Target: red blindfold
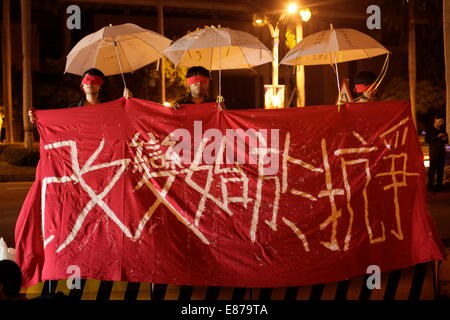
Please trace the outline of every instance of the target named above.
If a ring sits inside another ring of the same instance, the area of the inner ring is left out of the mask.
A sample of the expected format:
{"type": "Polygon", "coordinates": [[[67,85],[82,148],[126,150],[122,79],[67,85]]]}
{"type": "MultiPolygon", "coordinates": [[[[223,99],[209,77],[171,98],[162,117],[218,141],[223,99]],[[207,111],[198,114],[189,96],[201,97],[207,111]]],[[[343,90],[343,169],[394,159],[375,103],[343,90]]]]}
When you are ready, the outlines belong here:
{"type": "Polygon", "coordinates": [[[93,75],[84,75],[86,76],[82,79],[81,86],[84,84],[94,84],[101,85],[105,82],[104,81],[101,77],[93,75]]]}
{"type": "Polygon", "coordinates": [[[369,90],[367,89],[369,89],[371,85],[357,84],[355,84],[355,89],[356,93],[363,93],[367,91],[369,90]]]}
{"type": "Polygon", "coordinates": [[[194,76],[187,78],[186,79],[188,86],[189,86],[193,84],[199,82],[201,82],[207,85],[209,84],[209,78],[208,78],[204,76],[198,75],[200,76],[194,76]]]}

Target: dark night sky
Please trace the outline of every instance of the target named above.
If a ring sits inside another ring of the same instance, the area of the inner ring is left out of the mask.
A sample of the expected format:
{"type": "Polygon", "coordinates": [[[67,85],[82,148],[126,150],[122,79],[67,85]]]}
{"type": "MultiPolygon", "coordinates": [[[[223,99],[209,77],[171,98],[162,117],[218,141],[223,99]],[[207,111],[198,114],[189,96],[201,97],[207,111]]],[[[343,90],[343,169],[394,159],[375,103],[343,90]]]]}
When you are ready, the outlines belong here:
{"type": "MultiPolygon", "coordinates": [[[[360,30],[377,39],[392,52],[391,63],[386,81],[397,76],[408,80],[407,55],[408,8],[405,0],[305,0],[301,2],[313,9],[313,17],[310,22],[304,25],[305,36],[327,28],[331,22],[335,28],[349,27],[360,30]],[[381,7],[382,30],[367,30],[365,23],[367,5],[376,4],[381,7]]],[[[57,82],[70,80],[71,76],[62,76],[66,53],[64,45],[65,30],[62,28],[68,15],[65,11],[68,5],[77,3],[77,1],[65,2],[54,0],[32,0],[32,19],[34,34],[37,38],[33,41],[34,51],[34,78],[33,86],[40,90],[38,86],[46,81],[57,82]]],[[[416,29],[417,81],[427,79],[438,85],[444,82],[444,69],[442,27],[442,0],[414,0],[416,4],[416,14],[418,22],[416,29]]],[[[190,9],[165,8],[166,36],[175,39],[192,29],[182,25],[176,25],[172,23],[171,17],[182,19],[188,18],[201,20],[203,24],[195,26],[202,27],[206,24],[225,24],[231,20],[238,24],[247,25],[249,30],[253,32],[270,48],[271,42],[267,30],[257,30],[251,26],[252,14],[257,13],[264,13],[275,19],[279,16],[279,12],[285,8],[289,1],[263,0],[229,0],[225,3],[248,4],[249,12],[215,12],[204,9],[190,9]]],[[[155,7],[90,3],[82,3],[82,30],[71,31],[72,39],[71,46],[87,34],[97,31],[95,24],[109,17],[127,18],[132,17],[133,21],[151,21],[151,29],[156,30],[157,11],[155,7]]],[[[11,1],[12,10],[11,20],[14,25],[12,38],[14,69],[18,72],[21,68],[20,33],[20,1],[11,1]]],[[[281,29],[280,58],[288,51],[283,41],[287,23],[281,29]]],[[[358,63],[350,63],[349,76],[362,66],[358,63]]],[[[20,76],[15,76],[16,86],[20,86],[20,76]]],[[[371,67],[370,62],[361,62],[364,68],[365,64],[371,67]]],[[[316,104],[321,101],[312,101],[316,104]]]]}
{"type": "MultiPolygon", "coordinates": [[[[392,45],[401,45],[407,47],[407,8],[404,0],[305,0],[301,2],[311,8],[316,15],[315,19],[330,20],[339,26],[338,17],[330,18],[321,17],[321,12],[333,10],[343,12],[365,14],[365,8],[371,4],[377,4],[381,7],[382,19],[382,43],[387,46],[392,45]]],[[[441,79],[443,75],[437,72],[443,68],[443,58],[439,52],[443,52],[442,29],[442,0],[416,0],[416,14],[422,21],[416,27],[417,54],[418,64],[424,68],[418,68],[418,78],[441,79]]],[[[69,3],[52,0],[33,0],[32,15],[32,22],[37,25],[39,33],[39,56],[41,62],[49,58],[58,59],[64,55],[62,41],[62,30],[58,27],[66,16],[65,9],[69,3]]],[[[109,14],[123,15],[124,9],[132,16],[151,16],[156,17],[157,13],[155,7],[147,7],[144,11],[142,7],[116,5],[80,4],[82,11],[82,22],[85,27],[81,32],[73,31],[72,39],[74,43],[90,32],[97,31],[90,28],[90,18],[95,14],[109,14]]],[[[242,1],[228,0],[227,3],[248,3],[252,10],[268,13],[276,13],[285,7],[288,1],[260,0],[252,0],[242,1]]],[[[205,11],[193,11],[186,13],[181,10],[175,10],[168,8],[165,14],[195,17],[205,17],[205,11]]],[[[230,18],[244,20],[251,19],[251,11],[247,14],[211,13],[214,18],[230,18]]],[[[20,1],[11,1],[12,10],[11,21],[16,24],[20,23],[20,1]]],[[[18,39],[13,35],[13,41],[18,39]]],[[[364,20],[360,25],[364,27],[364,20]]]]}

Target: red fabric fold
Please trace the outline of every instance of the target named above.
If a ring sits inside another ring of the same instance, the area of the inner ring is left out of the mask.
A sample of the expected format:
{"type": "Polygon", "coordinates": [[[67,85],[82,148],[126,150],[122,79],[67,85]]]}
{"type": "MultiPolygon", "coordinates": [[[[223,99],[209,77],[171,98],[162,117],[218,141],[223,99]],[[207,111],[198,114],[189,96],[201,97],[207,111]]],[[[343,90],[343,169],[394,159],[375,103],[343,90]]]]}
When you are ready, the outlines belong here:
{"type": "Polygon", "coordinates": [[[36,175],[36,180],[25,201],[16,225],[17,262],[23,270],[25,287],[48,279],[65,279],[72,275],[69,266],[78,266],[81,277],[102,280],[164,283],[205,286],[264,287],[298,286],[337,281],[365,274],[368,266],[377,265],[385,272],[432,260],[443,259],[443,250],[426,205],[425,182],[421,150],[407,101],[396,101],[343,105],[339,113],[336,106],[317,106],[298,109],[218,111],[214,103],[182,106],[181,110],[171,110],[153,102],[124,98],[90,108],[36,110],[37,125],[41,138],[41,156],[36,175]],[[232,163],[226,163],[227,151],[232,163]]]}

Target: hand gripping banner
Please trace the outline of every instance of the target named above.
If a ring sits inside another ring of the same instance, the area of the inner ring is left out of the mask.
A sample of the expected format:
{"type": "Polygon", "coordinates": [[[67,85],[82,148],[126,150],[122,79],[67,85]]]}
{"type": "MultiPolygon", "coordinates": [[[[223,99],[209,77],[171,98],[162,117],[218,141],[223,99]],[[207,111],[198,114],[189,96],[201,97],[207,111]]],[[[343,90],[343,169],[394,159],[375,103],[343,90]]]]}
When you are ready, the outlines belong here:
{"type": "Polygon", "coordinates": [[[71,266],[78,266],[81,278],[102,280],[162,283],[205,286],[262,287],[298,286],[337,281],[365,274],[368,266],[377,265],[384,272],[443,258],[442,247],[427,209],[422,156],[408,101],[399,101],[355,104],[347,104],[338,112],[336,106],[317,106],[298,109],[219,111],[215,104],[185,105],[178,111],[148,101],[124,98],[91,107],[37,111],[37,125],[41,138],[40,144],[41,156],[34,183],[25,201],[16,226],[17,261],[23,270],[25,287],[43,280],[68,278],[71,266]]]}

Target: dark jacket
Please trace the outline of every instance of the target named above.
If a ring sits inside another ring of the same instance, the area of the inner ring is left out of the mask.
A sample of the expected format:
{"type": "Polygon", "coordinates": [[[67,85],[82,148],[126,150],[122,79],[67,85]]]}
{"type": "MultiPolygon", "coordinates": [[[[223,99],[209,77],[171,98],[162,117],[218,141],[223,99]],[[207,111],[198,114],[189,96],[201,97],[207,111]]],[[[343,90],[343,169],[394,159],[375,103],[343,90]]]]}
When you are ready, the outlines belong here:
{"type": "Polygon", "coordinates": [[[85,100],[84,96],[83,98],[81,98],[78,102],[68,105],[66,108],[80,107],[84,105],[85,100]]]}
{"type": "MultiPolygon", "coordinates": [[[[67,106],[66,108],[80,107],[84,106],[85,98],[86,97],[82,97],[77,103],[74,103],[67,106]]],[[[98,100],[98,104],[102,103],[102,102],[99,98],[98,100]]]]}
{"type": "MultiPolygon", "coordinates": [[[[196,103],[192,101],[192,98],[190,94],[189,95],[177,101],[177,103],[181,105],[182,104],[194,104],[196,103]]],[[[202,102],[205,103],[216,102],[216,100],[212,98],[206,97],[204,101],[202,102]]]]}
{"type": "Polygon", "coordinates": [[[437,129],[433,126],[431,126],[429,130],[427,132],[425,136],[425,141],[430,147],[430,157],[436,158],[439,157],[445,157],[446,152],[445,147],[445,146],[448,142],[448,135],[445,130],[445,126],[444,128],[440,130],[437,129]],[[438,137],[438,136],[441,132],[442,133],[446,136],[442,137],[438,137]]]}

